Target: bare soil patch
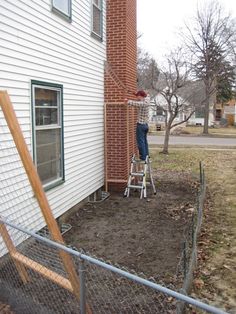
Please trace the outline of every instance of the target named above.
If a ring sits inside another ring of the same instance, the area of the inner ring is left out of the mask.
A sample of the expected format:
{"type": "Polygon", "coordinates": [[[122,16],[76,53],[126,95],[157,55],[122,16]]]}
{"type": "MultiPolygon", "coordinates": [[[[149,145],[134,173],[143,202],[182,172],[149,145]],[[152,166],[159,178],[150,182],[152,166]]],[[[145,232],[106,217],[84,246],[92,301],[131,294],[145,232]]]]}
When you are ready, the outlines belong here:
{"type": "MultiPolygon", "coordinates": [[[[64,235],[66,243],[104,260],[125,267],[138,273],[143,272],[147,277],[152,276],[158,281],[177,284],[174,279],[180,258],[185,231],[191,219],[192,209],[196,202],[196,193],[199,181],[193,177],[192,172],[198,173],[198,163],[200,159],[204,163],[208,189],[208,198],[204,208],[202,231],[198,246],[198,268],[195,275],[193,296],[225,310],[230,313],[236,313],[236,302],[235,270],[236,261],[235,242],[236,236],[235,219],[236,207],[235,190],[236,178],[235,174],[236,166],[236,149],[225,150],[199,149],[184,149],[172,150],[169,156],[155,154],[152,159],[156,165],[154,175],[158,194],[154,196],[149,188],[147,200],[140,200],[138,194],[133,193],[130,198],[123,198],[121,194],[113,194],[106,200],[100,203],[88,203],[70,216],[66,222],[71,223],[72,229],[64,235]]],[[[45,292],[50,301],[50,307],[53,303],[53,295],[57,296],[55,289],[46,284],[43,289],[36,285],[34,289],[45,292]],[[46,291],[46,286],[51,289],[46,291]]],[[[103,308],[103,296],[102,286],[96,286],[97,304],[103,308]]],[[[74,306],[75,302],[66,295],[60,307],[65,303],[67,309],[69,303],[74,306]]],[[[111,292],[118,286],[119,278],[115,283],[110,286],[111,292]]],[[[12,305],[12,303],[0,298],[3,303],[12,305]]],[[[188,313],[199,313],[194,309],[190,309],[188,313]]],[[[150,309],[144,313],[154,313],[150,309]]],[[[127,291],[123,290],[124,295],[127,296],[127,291]]],[[[17,313],[23,313],[20,309],[17,313]]],[[[112,313],[108,308],[107,312],[112,313]]],[[[106,300],[108,305],[110,300],[106,300]]],[[[141,313],[138,309],[136,313],[141,313]]]]}
{"type": "Polygon", "coordinates": [[[140,200],[138,192],[133,192],[129,198],[123,198],[122,193],[118,194],[113,194],[107,199],[99,203],[88,203],[68,218],[67,223],[71,224],[72,228],[65,236],[66,243],[80,250],[82,248],[87,252],[114,264],[118,264],[137,273],[141,272],[156,279],[161,279],[167,282],[172,281],[177,268],[183,247],[182,246],[185,229],[188,224],[196,198],[196,183],[190,175],[184,172],[170,171],[154,172],[154,178],[156,182],[157,194],[153,195],[150,187],[148,191],[148,198],[140,200]]]}
{"type": "MultiPolygon", "coordinates": [[[[176,275],[183,248],[185,231],[191,221],[192,210],[195,205],[197,188],[196,180],[188,172],[171,170],[154,170],[153,173],[156,184],[157,194],[153,196],[151,187],[148,188],[148,198],[140,200],[138,192],[133,192],[129,198],[124,198],[122,193],[112,193],[109,198],[101,202],[87,203],[71,215],[65,222],[69,223],[73,226],[64,236],[66,244],[84,251],[89,255],[95,256],[114,265],[140,275],[145,278],[152,277],[155,281],[177,289],[183,284],[176,275]]],[[[153,291],[140,290],[140,286],[100,268],[86,264],[87,276],[92,278],[87,280],[88,299],[95,313],[103,310],[110,314],[125,313],[135,313],[173,313],[175,306],[174,300],[153,291]],[[131,305],[122,301],[126,300],[133,300],[131,305]]],[[[5,295],[0,295],[0,301],[11,305],[14,313],[57,313],[59,308],[63,313],[78,313],[79,302],[66,291],[34,273],[29,274],[32,282],[24,286],[20,281],[16,283],[17,273],[11,260],[7,260],[0,268],[0,282],[4,287],[5,295]],[[4,275],[11,271],[11,277],[7,278],[8,290],[4,275]],[[21,290],[20,298],[15,296],[19,294],[21,290]]],[[[33,254],[33,248],[38,252],[44,252],[37,241],[29,242],[27,250],[33,254]]],[[[52,260],[56,262],[56,257],[50,252],[51,260],[47,260],[50,267],[52,260]]],[[[47,263],[46,259],[43,264],[47,263]]]]}

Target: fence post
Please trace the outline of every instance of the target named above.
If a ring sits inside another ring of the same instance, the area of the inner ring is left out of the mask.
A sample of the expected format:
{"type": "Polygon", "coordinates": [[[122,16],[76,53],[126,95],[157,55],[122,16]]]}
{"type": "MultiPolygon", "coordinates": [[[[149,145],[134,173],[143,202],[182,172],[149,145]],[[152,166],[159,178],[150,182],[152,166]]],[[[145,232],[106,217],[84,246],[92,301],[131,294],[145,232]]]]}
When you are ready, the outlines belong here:
{"type": "Polygon", "coordinates": [[[200,172],[199,170],[200,174],[200,187],[202,187],[203,180],[202,175],[202,163],[200,160],[199,164],[199,168],[200,172]]]}
{"type": "MultiPolygon", "coordinates": [[[[196,213],[193,213],[192,218],[191,234],[191,242],[192,240],[191,244],[193,248],[194,246],[194,239],[195,225],[195,219],[196,219],[195,217],[196,213]]],[[[198,204],[197,205],[197,216],[198,214],[198,204]]],[[[198,202],[198,198],[197,201],[198,202]]]]}
{"type": "Polygon", "coordinates": [[[85,276],[85,264],[84,260],[80,258],[79,266],[79,270],[80,286],[80,313],[82,314],[86,314],[86,293],[85,276]]]}
{"type": "Polygon", "coordinates": [[[184,241],[183,246],[183,258],[184,266],[183,264],[184,268],[184,280],[186,280],[187,272],[187,260],[186,247],[187,249],[186,241],[184,241]]]}

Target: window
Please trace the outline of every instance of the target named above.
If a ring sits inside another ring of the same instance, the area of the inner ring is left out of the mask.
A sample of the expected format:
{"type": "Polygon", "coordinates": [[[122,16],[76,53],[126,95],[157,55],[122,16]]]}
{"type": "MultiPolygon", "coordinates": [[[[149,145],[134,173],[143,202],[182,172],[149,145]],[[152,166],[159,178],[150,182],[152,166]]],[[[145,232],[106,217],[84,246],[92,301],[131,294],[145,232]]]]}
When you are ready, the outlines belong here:
{"type": "Polygon", "coordinates": [[[195,114],[195,118],[204,118],[204,108],[196,108],[195,114]]]}
{"type": "Polygon", "coordinates": [[[39,175],[43,185],[48,188],[64,181],[64,169],[63,146],[62,100],[63,89],[61,85],[53,84],[47,84],[40,82],[32,81],[32,97],[33,129],[34,159],[37,169],[39,175]]]}
{"type": "Polygon", "coordinates": [[[102,0],[92,0],[92,34],[93,34],[101,39],[102,39],[102,0]]]}
{"type": "Polygon", "coordinates": [[[161,106],[157,106],[156,109],[156,115],[161,115],[159,116],[164,115],[164,111],[162,107],[161,106]]]}
{"type": "Polygon", "coordinates": [[[52,0],[52,7],[53,11],[54,11],[65,17],[69,19],[71,19],[71,0],[52,0]]]}
{"type": "Polygon", "coordinates": [[[215,119],[216,121],[220,121],[222,116],[222,114],[221,109],[216,109],[215,114],[215,119]]]}

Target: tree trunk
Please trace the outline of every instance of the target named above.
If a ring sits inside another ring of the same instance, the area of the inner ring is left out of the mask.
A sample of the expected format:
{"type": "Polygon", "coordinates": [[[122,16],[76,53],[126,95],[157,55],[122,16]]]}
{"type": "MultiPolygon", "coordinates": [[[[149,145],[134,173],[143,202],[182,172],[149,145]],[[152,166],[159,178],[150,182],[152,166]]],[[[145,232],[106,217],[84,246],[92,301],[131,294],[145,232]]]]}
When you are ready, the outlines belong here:
{"type": "Polygon", "coordinates": [[[204,123],[203,134],[207,134],[209,133],[208,129],[209,113],[209,101],[207,100],[205,105],[204,118],[204,123]]]}
{"type": "Polygon", "coordinates": [[[204,123],[203,134],[207,134],[209,133],[208,129],[209,121],[209,117],[210,101],[210,89],[209,84],[207,81],[206,88],[206,100],[204,110],[204,123]]]}
{"type": "Polygon", "coordinates": [[[164,154],[168,154],[169,141],[170,131],[170,126],[168,123],[166,126],[165,138],[164,139],[164,144],[162,152],[164,154]]]}

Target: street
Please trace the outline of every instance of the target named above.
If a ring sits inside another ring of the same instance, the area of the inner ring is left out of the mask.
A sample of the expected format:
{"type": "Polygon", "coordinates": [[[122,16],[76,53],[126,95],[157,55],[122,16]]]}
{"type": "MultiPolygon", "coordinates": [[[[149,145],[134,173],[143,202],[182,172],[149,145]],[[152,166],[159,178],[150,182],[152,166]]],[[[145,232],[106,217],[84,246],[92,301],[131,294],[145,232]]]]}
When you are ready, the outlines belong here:
{"type": "MultiPolygon", "coordinates": [[[[214,146],[235,146],[236,148],[236,138],[218,138],[214,137],[196,136],[170,136],[169,143],[169,145],[185,145],[214,146]]],[[[149,144],[156,144],[163,145],[164,141],[164,136],[162,135],[150,135],[149,134],[148,139],[149,144]]]]}

